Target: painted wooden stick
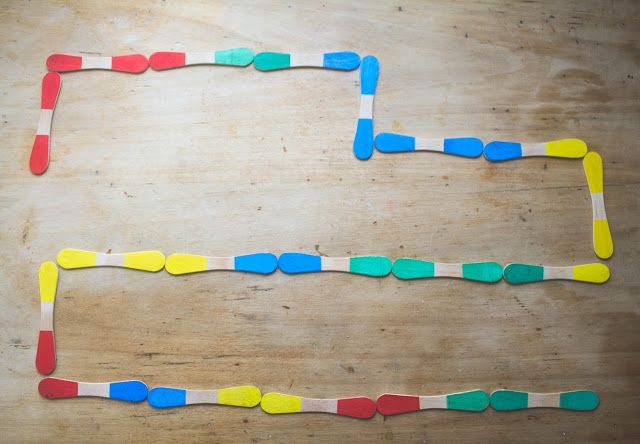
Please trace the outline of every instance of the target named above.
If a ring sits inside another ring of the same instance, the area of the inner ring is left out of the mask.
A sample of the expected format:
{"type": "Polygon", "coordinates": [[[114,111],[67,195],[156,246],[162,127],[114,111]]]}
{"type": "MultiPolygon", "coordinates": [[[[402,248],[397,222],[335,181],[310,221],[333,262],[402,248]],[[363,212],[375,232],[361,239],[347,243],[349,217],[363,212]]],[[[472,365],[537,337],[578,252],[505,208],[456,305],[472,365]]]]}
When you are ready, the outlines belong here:
{"type": "Polygon", "coordinates": [[[504,277],[507,282],[514,284],[518,284],[543,281],[544,280],[570,280],[600,284],[606,282],[610,276],[609,268],[605,265],[600,263],[596,263],[571,266],[555,267],[543,265],[535,265],[516,263],[506,264],[504,271],[504,277]]]}
{"type": "Polygon", "coordinates": [[[602,259],[607,259],[613,255],[613,243],[605,210],[603,194],[603,166],[602,159],[597,152],[591,151],[583,159],[583,164],[591,196],[593,215],[593,242],[594,250],[597,256],[602,259]]]}
{"type": "Polygon", "coordinates": [[[58,270],[55,263],[48,261],[41,264],[39,271],[39,283],[41,307],[41,321],[36,356],[36,368],[40,374],[47,375],[54,371],[56,364],[56,358],[54,337],[53,318],[54,307],[58,278],[58,270]]]}
{"type": "Polygon", "coordinates": [[[47,67],[50,71],[63,72],[96,69],[110,70],[131,73],[142,73],[148,68],[149,63],[146,57],[141,54],[136,54],[117,56],[93,56],[60,54],[52,54],[47,59],[46,63],[47,67]]]}
{"type": "Polygon", "coordinates": [[[387,257],[381,256],[336,257],[328,257],[299,253],[284,253],[279,257],[278,264],[279,269],[285,273],[292,274],[326,271],[337,271],[370,276],[380,277],[388,275],[391,271],[391,262],[387,257]]]}
{"type": "Polygon", "coordinates": [[[238,386],[234,387],[214,390],[194,390],[164,387],[155,387],[150,390],[148,396],[148,403],[155,408],[162,408],[175,407],[196,404],[213,404],[244,407],[254,407],[260,403],[261,397],[261,392],[256,386],[238,386]]]}
{"type": "Polygon", "coordinates": [[[278,259],[273,253],[257,253],[232,257],[217,257],[188,254],[172,254],[168,256],[166,260],[165,269],[171,274],[176,275],[215,270],[229,270],[247,272],[262,274],[269,274],[275,271],[278,265],[278,259]]]}
{"type": "Polygon", "coordinates": [[[503,270],[501,264],[494,262],[460,263],[448,263],[432,262],[409,258],[399,258],[393,264],[392,271],[395,276],[400,279],[418,279],[440,277],[452,277],[484,282],[496,282],[502,279],[503,270]]]}
{"type": "Polygon", "coordinates": [[[244,67],[249,65],[253,62],[254,56],[252,49],[246,48],[235,48],[233,49],[218,50],[206,52],[154,52],[149,58],[149,65],[155,70],[163,70],[193,65],[199,65],[203,64],[218,65],[237,66],[244,67]]]}
{"type": "Polygon", "coordinates": [[[526,143],[493,141],[488,143],[484,148],[484,156],[491,161],[501,161],[533,156],[542,156],[568,158],[583,158],[587,152],[587,147],[584,141],[577,139],[565,139],[541,143],[526,143]]]}
{"type": "Polygon", "coordinates": [[[120,254],[102,253],[67,248],[62,250],[58,253],[57,259],[58,265],[66,269],[70,269],[105,266],[112,266],[154,272],[162,270],[165,264],[165,257],[161,252],[155,251],[148,251],[124,253],[120,254]]]}
{"type": "Polygon", "coordinates": [[[149,389],[143,381],[134,380],[99,383],[89,383],[48,377],[41,380],[38,387],[39,393],[44,397],[50,399],[85,397],[97,397],[114,399],[132,402],[139,402],[145,400],[149,389]]]}
{"type": "Polygon", "coordinates": [[[374,148],[373,117],[373,104],[379,73],[379,63],[376,57],[369,55],[363,58],[360,70],[361,84],[361,96],[359,117],[353,145],[354,154],[358,159],[365,160],[371,157],[374,148]]]}
{"type": "Polygon", "coordinates": [[[311,67],[347,71],[356,69],[360,64],[360,56],[354,52],[339,52],[312,54],[290,53],[262,52],[255,55],[254,64],[257,70],[266,71],[302,67],[311,67]]]}
{"type": "Polygon", "coordinates": [[[61,76],[55,72],[51,72],[44,75],[42,82],[41,103],[41,109],[40,118],[30,157],[30,169],[33,174],[40,175],[45,172],[49,164],[50,148],[51,127],[53,115],[61,87],[61,76]]]}
{"type": "Polygon", "coordinates": [[[504,411],[532,408],[546,407],[573,410],[588,411],[596,409],[599,403],[599,399],[598,394],[590,390],[585,390],[551,393],[537,393],[508,390],[497,390],[492,393],[490,399],[490,404],[495,410],[504,411]]]}
{"type": "Polygon", "coordinates": [[[463,392],[443,395],[427,396],[419,396],[392,394],[383,394],[377,400],[376,404],[378,412],[386,416],[431,409],[442,409],[472,411],[483,411],[489,406],[489,398],[488,394],[480,390],[474,390],[463,392]]]}
{"type": "Polygon", "coordinates": [[[306,398],[292,395],[276,393],[268,393],[263,396],[260,404],[262,409],[266,412],[272,414],[294,413],[305,412],[315,412],[330,413],[345,416],[364,419],[370,418],[374,416],[376,412],[376,404],[372,399],[365,397],[358,397],[335,399],[326,399],[306,398]]]}
{"type": "Polygon", "coordinates": [[[440,152],[465,157],[477,157],[483,154],[483,143],[480,139],[467,137],[463,138],[435,138],[427,139],[392,133],[379,133],[375,138],[375,146],[378,151],[386,153],[390,153],[420,151],[429,151],[440,152]]]}

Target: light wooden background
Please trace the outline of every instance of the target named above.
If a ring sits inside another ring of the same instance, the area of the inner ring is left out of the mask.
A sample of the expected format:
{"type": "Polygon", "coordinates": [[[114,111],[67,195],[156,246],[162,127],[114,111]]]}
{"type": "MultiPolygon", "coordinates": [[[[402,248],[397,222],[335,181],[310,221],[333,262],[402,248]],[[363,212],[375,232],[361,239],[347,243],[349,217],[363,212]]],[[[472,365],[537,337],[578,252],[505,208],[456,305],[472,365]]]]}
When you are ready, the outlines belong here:
{"type": "Polygon", "coordinates": [[[632,441],[640,439],[640,230],[640,103],[640,4],[634,1],[428,2],[235,2],[231,3],[160,1],[117,2],[56,1],[4,2],[0,11],[0,225],[1,441],[298,442],[367,442],[632,441]],[[34,363],[39,315],[37,267],[65,247],[117,252],[148,249],[229,256],[258,251],[299,251],[337,256],[369,254],[451,261],[497,260],[566,265],[597,261],[591,246],[591,202],[580,160],[533,159],[497,164],[436,154],[375,155],[369,162],[355,160],[351,148],[359,100],[359,74],[308,70],[261,73],[252,68],[199,67],[138,75],[94,71],[65,74],[53,126],[52,161],[44,177],[31,176],[27,164],[39,113],[40,87],[46,56],[56,51],[112,55],[163,50],[202,51],[242,46],[256,50],[315,52],[350,50],[379,57],[381,73],[375,105],[375,129],[429,137],[465,135],[491,140],[541,141],[578,136],[604,157],[606,204],[615,243],[611,282],[602,286],[557,282],[523,286],[488,285],[452,280],[406,282],[335,274],[257,276],[216,272],[182,277],[117,269],[61,270],[55,315],[58,366],[53,376],[89,381],[140,378],[151,386],[215,388],[252,383],[264,390],[318,397],[371,396],[386,392],[437,394],[472,389],[508,388],[537,391],[589,388],[599,391],[602,406],[590,413],[543,410],[473,413],[436,411],[363,421],[318,414],[270,416],[259,410],[200,406],[168,410],[93,399],[49,401],[39,397],[34,363]]]}

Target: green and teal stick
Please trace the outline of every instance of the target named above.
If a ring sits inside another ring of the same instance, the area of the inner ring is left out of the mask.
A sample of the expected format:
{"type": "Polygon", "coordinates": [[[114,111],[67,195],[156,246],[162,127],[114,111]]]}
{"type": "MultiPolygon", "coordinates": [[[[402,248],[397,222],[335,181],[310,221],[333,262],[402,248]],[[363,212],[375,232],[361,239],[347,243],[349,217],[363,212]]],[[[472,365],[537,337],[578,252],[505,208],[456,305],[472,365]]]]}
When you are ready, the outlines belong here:
{"type": "Polygon", "coordinates": [[[395,276],[400,279],[418,279],[440,277],[452,277],[484,282],[496,282],[502,279],[503,270],[501,264],[494,262],[461,263],[443,263],[426,261],[408,258],[399,258],[393,264],[392,271],[395,276]]]}
{"type": "Polygon", "coordinates": [[[599,405],[599,398],[597,394],[590,390],[583,390],[552,393],[537,393],[508,390],[497,390],[492,393],[490,399],[490,404],[495,410],[504,411],[541,407],[556,408],[572,410],[587,411],[594,410],[599,405]]]}

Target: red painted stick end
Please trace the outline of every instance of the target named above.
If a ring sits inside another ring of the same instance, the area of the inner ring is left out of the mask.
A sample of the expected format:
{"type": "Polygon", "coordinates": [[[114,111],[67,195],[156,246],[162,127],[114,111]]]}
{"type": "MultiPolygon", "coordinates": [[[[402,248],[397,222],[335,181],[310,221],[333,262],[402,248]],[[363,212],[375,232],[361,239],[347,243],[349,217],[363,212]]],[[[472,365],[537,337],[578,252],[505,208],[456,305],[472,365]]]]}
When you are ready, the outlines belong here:
{"type": "Polygon", "coordinates": [[[365,397],[357,397],[351,398],[338,399],[337,410],[337,414],[339,415],[365,419],[373,417],[376,412],[376,404],[372,399],[365,397]]]}

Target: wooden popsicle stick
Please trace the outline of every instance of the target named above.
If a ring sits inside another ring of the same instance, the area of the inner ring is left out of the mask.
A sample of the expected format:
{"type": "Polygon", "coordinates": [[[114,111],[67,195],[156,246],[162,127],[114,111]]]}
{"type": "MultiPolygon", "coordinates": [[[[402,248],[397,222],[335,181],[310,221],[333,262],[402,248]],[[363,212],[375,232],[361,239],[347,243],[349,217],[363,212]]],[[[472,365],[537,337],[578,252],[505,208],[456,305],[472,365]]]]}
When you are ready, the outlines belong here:
{"type": "Polygon", "coordinates": [[[393,275],[400,279],[417,279],[441,277],[452,277],[484,282],[496,282],[502,279],[503,270],[501,265],[496,262],[460,263],[449,263],[433,262],[409,258],[401,258],[394,261],[392,269],[393,275]]]}
{"type": "Polygon", "coordinates": [[[587,152],[587,147],[584,141],[577,139],[563,139],[541,143],[526,143],[495,141],[489,142],[484,148],[484,156],[491,161],[501,161],[534,156],[542,156],[568,158],[583,158],[587,152]]]}
{"type": "Polygon", "coordinates": [[[278,266],[284,273],[293,274],[326,271],[337,271],[370,276],[381,277],[388,275],[391,271],[391,261],[387,258],[383,256],[332,257],[328,257],[299,253],[283,253],[278,260],[278,266]]]}
{"type": "Polygon", "coordinates": [[[343,52],[336,52],[312,54],[291,53],[262,52],[255,55],[254,64],[257,70],[266,71],[303,67],[309,67],[348,71],[356,69],[360,64],[360,57],[357,53],[345,51],[343,52]]]}
{"type": "Polygon", "coordinates": [[[379,133],[375,138],[375,146],[378,151],[389,153],[420,151],[429,151],[438,152],[465,157],[477,157],[483,154],[483,143],[480,139],[467,137],[461,138],[439,138],[427,139],[392,133],[379,133]]]}
{"type": "Polygon", "coordinates": [[[97,397],[114,399],[132,402],[139,402],[146,399],[148,391],[146,384],[138,380],[133,380],[98,383],[89,383],[57,378],[48,377],[41,380],[38,387],[39,392],[44,398],[53,399],[83,397],[97,397]]]}
{"type": "Polygon", "coordinates": [[[361,160],[366,160],[370,158],[373,152],[374,147],[373,118],[373,105],[376,88],[379,75],[379,63],[376,57],[369,55],[362,59],[360,70],[361,86],[361,96],[359,116],[353,146],[354,153],[357,158],[361,160]]]}
{"type": "Polygon", "coordinates": [[[40,374],[47,375],[54,371],[56,364],[55,344],[54,339],[53,317],[54,307],[58,278],[58,270],[55,264],[51,260],[41,264],[39,271],[39,283],[41,307],[41,321],[36,356],[36,368],[40,374]]]}
{"type": "Polygon", "coordinates": [[[257,253],[232,257],[218,257],[176,253],[169,255],[166,259],[165,269],[171,274],[178,275],[182,274],[215,270],[228,270],[248,272],[263,274],[269,274],[275,271],[278,265],[278,259],[273,253],[257,253]]]}
{"type": "Polygon", "coordinates": [[[411,412],[422,410],[435,409],[463,410],[468,411],[483,411],[489,406],[489,397],[487,393],[481,390],[474,390],[444,395],[426,396],[419,396],[392,394],[383,394],[378,398],[376,403],[377,411],[385,416],[411,412]]]}
{"type": "Polygon", "coordinates": [[[161,252],[155,251],[132,252],[119,254],[113,253],[100,253],[76,249],[67,248],[60,251],[57,257],[58,265],[66,269],[106,266],[120,267],[145,271],[156,272],[163,269],[165,264],[165,257],[161,252]]]}
{"type": "Polygon", "coordinates": [[[238,386],[228,388],[213,390],[194,390],[164,387],[155,387],[150,390],[148,396],[148,401],[150,405],[156,408],[162,408],[175,407],[196,404],[213,404],[244,407],[255,407],[260,403],[261,397],[261,392],[256,386],[238,386]]]}
{"type": "Polygon", "coordinates": [[[604,283],[609,279],[610,275],[609,269],[605,264],[597,263],[569,266],[556,267],[543,265],[535,265],[516,263],[506,264],[504,271],[504,277],[507,282],[514,284],[537,282],[545,280],[569,280],[593,283],[604,283]]]}
{"type": "Polygon", "coordinates": [[[268,393],[263,396],[260,404],[262,409],[266,412],[272,414],[311,412],[330,413],[339,415],[365,419],[373,417],[376,412],[376,406],[374,401],[366,397],[358,397],[334,399],[328,399],[306,398],[292,395],[277,393],[268,393]]]}
{"type": "Polygon", "coordinates": [[[594,410],[599,405],[599,399],[598,394],[590,390],[584,390],[550,393],[541,393],[525,392],[509,390],[495,390],[490,397],[490,404],[495,410],[504,411],[532,408],[539,408],[543,407],[585,411],[594,410]]]}
{"type": "Polygon", "coordinates": [[[149,58],[149,65],[155,70],[163,70],[187,66],[207,64],[212,65],[220,65],[244,67],[249,65],[253,62],[254,56],[253,51],[248,48],[236,48],[232,49],[217,50],[206,52],[154,52],[149,58]]]}
{"type": "Polygon", "coordinates": [[[110,70],[131,73],[142,73],[148,68],[149,63],[145,55],[139,54],[134,54],[118,56],[93,56],[62,54],[52,54],[47,59],[46,64],[49,71],[64,72],[95,69],[110,70]]]}
{"type": "Polygon", "coordinates": [[[41,109],[40,118],[33,145],[29,163],[30,169],[33,174],[40,175],[44,173],[48,167],[50,154],[50,149],[51,127],[53,115],[61,87],[61,76],[55,72],[46,73],[42,80],[41,109]]]}
{"type": "Polygon", "coordinates": [[[602,259],[607,259],[611,257],[613,253],[613,243],[605,210],[603,192],[603,166],[602,159],[597,152],[591,151],[583,158],[583,164],[591,196],[593,215],[593,242],[594,250],[597,256],[602,259]]]}

